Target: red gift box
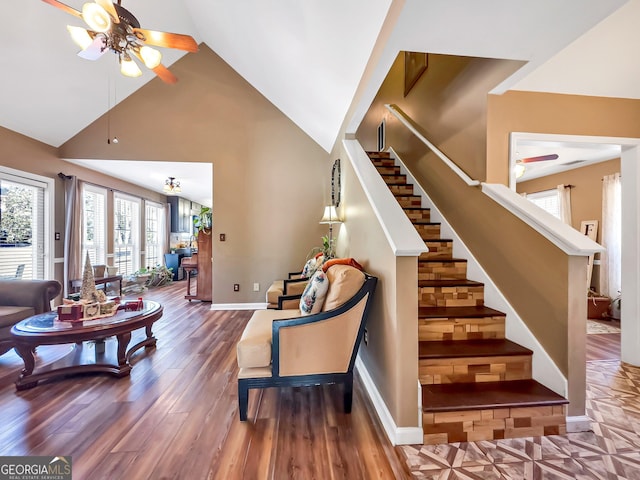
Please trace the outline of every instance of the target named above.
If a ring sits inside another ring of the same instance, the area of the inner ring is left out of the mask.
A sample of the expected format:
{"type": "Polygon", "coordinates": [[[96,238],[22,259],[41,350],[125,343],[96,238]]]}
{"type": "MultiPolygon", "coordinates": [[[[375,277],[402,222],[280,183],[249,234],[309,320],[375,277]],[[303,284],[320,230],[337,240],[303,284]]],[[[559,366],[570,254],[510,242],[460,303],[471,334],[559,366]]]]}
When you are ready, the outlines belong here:
{"type": "Polygon", "coordinates": [[[65,305],[60,305],[57,307],[58,317],[59,321],[77,321],[82,319],[83,315],[83,306],[79,304],[69,304],[65,305]]]}

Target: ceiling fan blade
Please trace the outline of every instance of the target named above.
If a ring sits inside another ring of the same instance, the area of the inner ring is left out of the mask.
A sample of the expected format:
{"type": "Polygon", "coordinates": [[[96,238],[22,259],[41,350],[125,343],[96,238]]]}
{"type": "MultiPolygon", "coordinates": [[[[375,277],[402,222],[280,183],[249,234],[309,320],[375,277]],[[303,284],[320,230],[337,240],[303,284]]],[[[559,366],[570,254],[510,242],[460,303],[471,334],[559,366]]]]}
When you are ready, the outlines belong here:
{"type": "Polygon", "coordinates": [[[100,58],[107,50],[105,42],[104,37],[100,36],[96,36],[91,44],[83,50],[78,53],[77,55],[82,58],[89,60],[96,60],[100,58]]]}
{"type": "Polygon", "coordinates": [[[173,84],[177,83],[178,79],[175,75],[168,70],[164,65],[160,64],[158,66],[152,69],[157,76],[164,82],[169,84],[173,84]]]}
{"type": "Polygon", "coordinates": [[[540,161],[544,161],[555,160],[559,158],[559,154],[547,154],[549,155],[544,155],[532,157],[524,158],[519,161],[522,163],[531,163],[540,161]]]}
{"type": "Polygon", "coordinates": [[[79,18],[83,18],[81,12],[63,3],[56,0],[43,0],[44,2],[49,4],[79,18]]]}
{"type": "Polygon", "coordinates": [[[198,46],[196,42],[192,37],[188,35],[164,32],[150,30],[138,28],[134,28],[134,33],[138,39],[147,44],[156,46],[182,50],[190,52],[198,52],[198,46]]]}
{"type": "MultiPolygon", "coordinates": [[[[177,83],[178,79],[175,75],[168,70],[164,65],[160,64],[151,70],[163,81],[169,84],[173,84],[177,83]]],[[[135,55],[144,65],[144,60],[139,52],[132,51],[133,55],[135,55]]]]}
{"type": "Polygon", "coordinates": [[[95,0],[95,3],[99,5],[107,11],[112,18],[115,24],[120,22],[120,20],[113,3],[112,4],[112,0],[95,0]]]}

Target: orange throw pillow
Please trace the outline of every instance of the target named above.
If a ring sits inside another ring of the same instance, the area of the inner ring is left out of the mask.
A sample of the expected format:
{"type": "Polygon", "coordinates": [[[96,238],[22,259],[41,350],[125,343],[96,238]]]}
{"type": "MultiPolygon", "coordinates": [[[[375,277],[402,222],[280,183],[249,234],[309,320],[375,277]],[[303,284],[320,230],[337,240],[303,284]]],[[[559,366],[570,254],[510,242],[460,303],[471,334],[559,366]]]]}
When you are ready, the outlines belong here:
{"type": "Polygon", "coordinates": [[[329,268],[334,265],[346,265],[351,266],[361,271],[365,270],[354,258],[338,258],[329,260],[322,265],[322,270],[326,273],[329,268]]]}

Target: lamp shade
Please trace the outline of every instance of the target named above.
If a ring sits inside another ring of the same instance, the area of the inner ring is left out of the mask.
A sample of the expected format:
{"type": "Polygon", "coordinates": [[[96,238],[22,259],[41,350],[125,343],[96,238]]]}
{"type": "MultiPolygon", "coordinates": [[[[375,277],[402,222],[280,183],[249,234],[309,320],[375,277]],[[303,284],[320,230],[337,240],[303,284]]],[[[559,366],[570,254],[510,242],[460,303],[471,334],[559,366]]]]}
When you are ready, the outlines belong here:
{"type": "Polygon", "coordinates": [[[142,75],[142,72],[136,63],[126,54],[120,61],[121,69],[121,73],[126,76],[131,77],[138,77],[142,75]]]}
{"type": "Polygon", "coordinates": [[[142,58],[146,67],[150,69],[154,69],[160,64],[162,56],[160,52],[157,50],[147,46],[142,46],[140,49],[140,55],[142,58]]]}
{"type": "Polygon", "coordinates": [[[105,9],[101,6],[95,3],[88,2],[83,5],[82,12],[82,17],[92,30],[99,32],[107,32],[111,26],[111,18],[105,9]]]}
{"type": "Polygon", "coordinates": [[[327,224],[342,223],[342,220],[338,216],[335,206],[331,205],[325,207],[323,216],[319,223],[322,224],[327,224]]]}
{"type": "Polygon", "coordinates": [[[83,51],[92,44],[93,40],[87,30],[81,27],[67,25],[67,28],[73,40],[83,51]]]}

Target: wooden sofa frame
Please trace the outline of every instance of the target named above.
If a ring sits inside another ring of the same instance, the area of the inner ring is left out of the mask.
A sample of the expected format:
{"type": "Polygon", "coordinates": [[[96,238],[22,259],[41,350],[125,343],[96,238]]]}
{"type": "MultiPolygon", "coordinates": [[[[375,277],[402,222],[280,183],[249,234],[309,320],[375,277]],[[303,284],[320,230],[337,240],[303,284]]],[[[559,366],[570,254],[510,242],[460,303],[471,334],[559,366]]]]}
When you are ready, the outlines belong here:
{"type": "Polygon", "coordinates": [[[270,377],[238,378],[238,387],[239,416],[241,421],[247,421],[248,395],[249,389],[277,387],[307,386],[342,383],[344,387],[344,395],[343,400],[345,413],[350,413],[352,405],[353,379],[353,370],[359,346],[363,336],[378,278],[365,274],[365,282],[354,296],[341,306],[332,310],[311,315],[272,321],[272,373],[270,377]],[[360,303],[365,298],[365,304],[356,337],[351,354],[347,371],[316,374],[280,376],[280,350],[281,344],[280,333],[282,329],[325,321],[345,313],[360,303]]]}

